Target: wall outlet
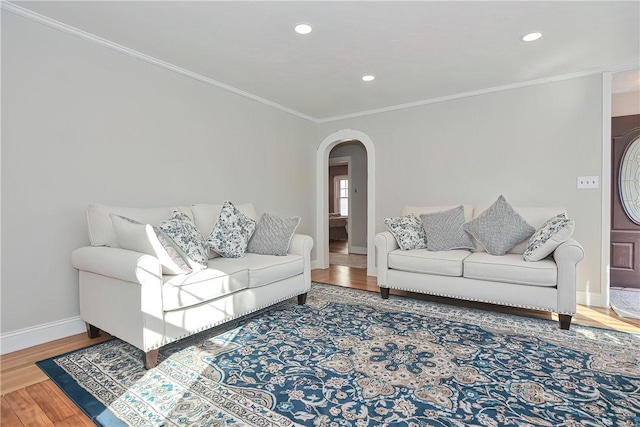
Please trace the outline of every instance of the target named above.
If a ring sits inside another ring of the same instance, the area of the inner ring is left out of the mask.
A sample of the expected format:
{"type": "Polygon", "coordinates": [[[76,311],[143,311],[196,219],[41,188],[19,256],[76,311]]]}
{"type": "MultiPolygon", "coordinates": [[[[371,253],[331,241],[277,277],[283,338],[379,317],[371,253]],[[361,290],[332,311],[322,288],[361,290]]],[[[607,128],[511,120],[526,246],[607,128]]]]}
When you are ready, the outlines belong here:
{"type": "Polygon", "coordinates": [[[581,176],[577,177],[577,189],[595,189],[599,188],[599,176],[581,176]]]}

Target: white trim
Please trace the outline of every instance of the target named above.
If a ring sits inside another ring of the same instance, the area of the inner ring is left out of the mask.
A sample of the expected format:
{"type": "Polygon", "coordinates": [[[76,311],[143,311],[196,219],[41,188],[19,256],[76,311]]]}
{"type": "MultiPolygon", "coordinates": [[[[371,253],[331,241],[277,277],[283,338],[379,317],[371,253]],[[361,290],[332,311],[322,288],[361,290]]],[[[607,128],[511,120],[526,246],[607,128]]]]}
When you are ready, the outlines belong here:
{"type": "Polygon", "coordinates": [[[280,110],[307,120],[317,123],[317,119],[266,99],[196,73],[129,48],[55,20],[24,8],[13,3],[2,1],[1,5],[4,10],[66,33],[83,39],[118,52],[190,78],[231,92],[241,96],[280,110]]]}
{"type": "Polygon", "coordinates": [[[577,291],[576,298],[577,304],[585,306],[607,307],[609,303],[605,303],[603,294],[598,294],[593,292],[583,291],[577,291]]]}
{"type": "Polygon", "coordinates": [[[354,254],[367,255],[367,248],[365,247],[351,246],[349,252],[350,254],[354,254]]]}
{"type": "Polygon", "coordinates": [[[365,116],[375,114],[405,109],[432,104],[465,98],[477,96],[520,88],[551,83],[578,78],[601,74],[607,72],[618,72],[627,71],[638,68],[638,63],[637,62],[626,63],[562,75],[499,86],[472,91],[454,94],[407,103],[394,105],[380,108],[324,118],[316,119],[316,123],[322,123],[365,116]]]}
{"type": "Polygon", "coordinates": [[[609,72],[604,72],[602,78],[602,92],[603,96],[602,119],[602,161],[601,184],[601,221],[602,240],[601,251],[601,273],[599,302],[595,302],[596,298],[592,297],[594,301],[592,305],[597,305],[603,307],[608,307],[609,303],[610,273],[610,258],[611,204],[611,176],[612,172],[611,163],[612,137],[611,133],[612,107],[612,81],[613,75],[609,72]]]}
{"type": "Polygon", "coordinates": [[[18,330],[6,333],[0,335],[0,354],[5,354],[70,336],[86,332],[86,324],[81,320],[79,316],[74,317],[18,330]]]}
{"type": "Polygon", "coordinates": [[[393,111],[442,102],[542,84],[550,83],[609,72],[618,72],[627,71],[638,68],[638,62],[625,63],[589,70],[511,84],[433,98],[342,115],[327,117],[319,119],[300,112],[228,85],[142,53],[76,28],[6,1],[0,1],[0,8],[28,19],[108,48],[182,75],[220,88],[310,121],[316,123],[323,123],[350,118],[360,117],[385,112],[393,111]]]}
{"type": "Polygon", "coordinates": [[[374,244],[376,217],[375,212],[375,147],[370,137],[361,131],[349,129],[344,129],[331,134],[322,140],[318,148],[316,159],[316,216],[317,220],[316,237],[316,268],[325,269],[329,267],[328,224],[328,183],[328,161],[330,152],[332,148],[342,142],[355,139],[364,145],[367,155],[367,275],[376,276],[375,257],[375,248],[374,244]]]}

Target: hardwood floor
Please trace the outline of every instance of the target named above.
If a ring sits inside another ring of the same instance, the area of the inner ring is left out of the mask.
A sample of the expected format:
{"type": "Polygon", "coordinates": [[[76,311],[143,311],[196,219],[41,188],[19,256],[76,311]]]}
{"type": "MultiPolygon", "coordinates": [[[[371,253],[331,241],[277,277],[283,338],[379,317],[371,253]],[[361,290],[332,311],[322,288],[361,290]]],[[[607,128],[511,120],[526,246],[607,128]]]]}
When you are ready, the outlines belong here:
{"type": "MultiPolygon", "coordinates": [[[[103,341],[111,337],[104,333],[99,339],[89,340],[86,334],[81,334],[0,356],[1,415],[0,424],[5,427],[52,426],[90,426],[94,425],[84,413],[34,364],[37,361],[103,341]]],[[[328,269],[311,271],[313,281],[360,289],[373,292],[379,292],[375,277],[367,276],[366,270],[334,265],[328,269]]],[[[609,308],[578,306],[578,312],[571,323],[619,330],[627,332],[640,333],[640,320],[620,318],[609,308]]],[[[456,305],[473,307],[556,320],[557,316],[550,313],[468,302],[410,293],[410,297],[456,305]]],[[[392,295],[409,295],[409,293],[392,291],[392,295]]]]}

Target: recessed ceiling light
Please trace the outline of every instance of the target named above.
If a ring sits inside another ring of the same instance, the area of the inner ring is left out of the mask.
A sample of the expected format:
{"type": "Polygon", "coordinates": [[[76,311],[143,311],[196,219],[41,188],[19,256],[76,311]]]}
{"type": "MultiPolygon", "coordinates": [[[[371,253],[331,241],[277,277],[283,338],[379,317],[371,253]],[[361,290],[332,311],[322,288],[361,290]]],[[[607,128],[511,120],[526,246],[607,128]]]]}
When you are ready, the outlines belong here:
{"type": "Polygon", "coordinates": [[[534,32],[525,35],[521,37],[521,40],[527,42],[533,41],[537,40],[542,37],[542,33],[538,32],[534,32]]]}
{"type": "Polygon", "coordinates": [[[362,77],[362,79],[363,81],[368,82],[373,81],[375,78],[375,76],[371,75],[366,75],[362,77]]]}
{"type": "Polygon", "coordinates": [[[299,34],[305,35],[310,33],[312,30],[312,29],[311,25],[304,23],[300,23],[295,26],[295,31],[299,34]]]}

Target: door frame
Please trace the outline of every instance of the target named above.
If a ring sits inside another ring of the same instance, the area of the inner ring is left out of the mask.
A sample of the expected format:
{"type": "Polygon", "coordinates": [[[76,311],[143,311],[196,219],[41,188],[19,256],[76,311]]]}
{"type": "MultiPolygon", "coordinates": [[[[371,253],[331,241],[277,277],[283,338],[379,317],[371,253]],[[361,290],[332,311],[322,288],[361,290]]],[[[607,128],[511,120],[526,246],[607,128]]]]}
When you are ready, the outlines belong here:
{"type": "Polygon", "coordinates": [[[351,129],[344,129],[333,133],[324,138],[317,149],[316,162],[316,217],[317,221],[316,236],[316,255],[315,268],[325,269],[329,267],[328,224],[328,169],[328,159],[332,148],[343,142],[357,140],[364,146],[367,156],[367,276],[377,276],[375,261],[375,248],[374,241],[376,228],[375,201],[375,147],[371,138],[366,134],[360,131],[351,129]]]}
{"type": "Polygon", "coordinates": [[[602,80],[603,106],[602,111],[603,115],[602,132],[602,162],[601,185],[601,211],[602,225],[601,270],[600,291],[599,295],[594,295],[587,290],[583,298],[578,293],[578,302],[581,304],[605,307],[609,307],[610,269],[611,243],[610,239],[611,225],[611,191],[612,157],[611,153],[612,147],[611,122],[612,116],[612,86],[613,72],[605,72],[602,76],[602,80]]]}

